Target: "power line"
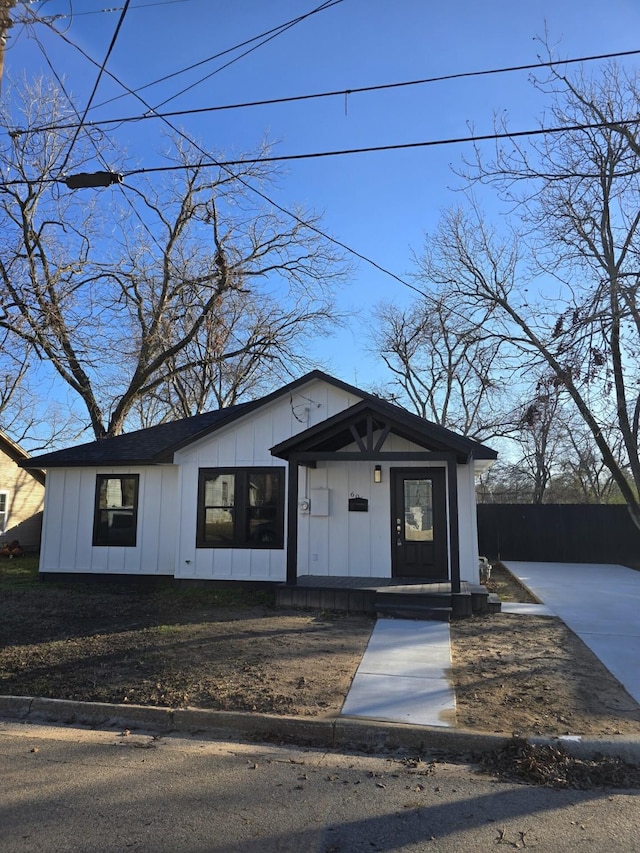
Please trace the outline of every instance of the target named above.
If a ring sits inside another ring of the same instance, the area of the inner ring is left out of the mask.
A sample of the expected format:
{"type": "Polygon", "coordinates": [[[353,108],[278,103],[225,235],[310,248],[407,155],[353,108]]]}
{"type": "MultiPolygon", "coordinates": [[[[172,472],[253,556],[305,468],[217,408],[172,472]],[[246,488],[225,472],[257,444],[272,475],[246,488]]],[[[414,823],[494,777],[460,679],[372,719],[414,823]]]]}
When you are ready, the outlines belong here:
{"type": "MultiPolygon", "coordinates": [[[[263,38],[259,44],[223,65],[204,77],[157,105],[155,109],[191,89],[243,58],[250,53],[297,24],[318,13],[341,3],[344,0],[326,0],[321,5],[304,14],[283,23],[260,34],[177,71],[165,75],[138,88],[133,92],[139,92],[180,75],[224,56],[263,38]]],[[[107,12],[118,11],[121,7],[108,8],[91,12],[74,12],[70,15],[60,15],[52,16],[48,19],[49,23],[57,19],[107,12]]],[[[165,2],[150,3],[129,7],[131,9],[157,5],[164,5],[169,2],[187,2],[187,0],[165,0],[165,2]]],[[[116,101],[127,95],[121,94],[95,105],[95,109],[116,101]]],[[[22,20],[21,23],[33,23],[33,20],[26,21],[22,20]]]]}
{"type": "MultiPolygon", "coordinates": [[[[123,172],[123,176],[128,177],[133,175],[186,170],[198,167],[215,167],[227,169],[236,165],[291,161],[421,148],[507,139],[607,128],[615,129],[616,127],[635,124],[638,120],[631,119],[606,122],[567,125],[551,128],[541,128],[459,137],[386,145],[287,155],[270,156],[250,159],[218,160],[213,157],[182,131],[169,122],[165,115],[157,115],[175,132],[192,145],[205,156],[211,157],[211,162],[201,162],[197,164],[185,164],[170,166],[147,167],[123,172]]],[[[542,63],[532,66],[519,66],[519,68],[539,67],[640,53],[640,51],[629,51],[568,60],[563,62],[542,63]]],[[[293,218],[302,223],[292,212],[280,207],[267,196],[247,184],[251,190],[293,218]]],[[[56,33],[85,56],[92,63],[97,64],[83,49],[73,43],[52,26],[56,33]]],[[[153,110],[137,92],[128,89],[129,93],[138,98],[146,108],[153,110]]],[[[42,130],[59,129],[67,127],[63,125],[38,128],[42,130]]],[[[105,72],[127,90],[127,87],[109,71],[105,72]]],[[[25,182],[21,180],[2,182],[6,186],[25,182]]],[[[474,73],[499,73],[495,70],[491,72],[470,72],[474,73]]],[[[45,179],[51,182],[56,182],[60,179],[45,179]]],[[[14,131],[17,135],[26,131],[14,131]]],[[[87,127],[93,124],[87,123],[87,127]]]]}
{"type": "MultiPolygon", "coordinates": [[[[272,163],[370,153],[383,152],[489,141],[544,135],[554,135],[559,133],[609,128],[614,129],[621,126],[638,124],[640,119],[626,119],[626,120],[568,125],[549,128],[542,128],[458,137],[386,145],[286,155],[281,155],[220,161],[214,160],[208,163],[199,163],[198,166],[207,167],[219,166],[228,167],[245,164],[272,163]]],[[[153,172],[176,171],[194,168],[194,164],[180,164],[182,165],[150,167],[127,171],[123,173],[125,177],[153,172]]]]}
{"type": "MultiPolygon", "coordinates": [[[[338,4],[344,0],[327,0],[318,7],[305,14],[285,22],[262,33],[179,70],[165,75],[138,88],[133,92],[138,93],[146,89],[161,83],[213,61],[253,43],[259,40],[264,39],[255,49],[271,39],[265,37],[278,35],[294,25],[319,12],[338,4]]],[[[121,94],[95,105],[95,109],[116,101],[127,95],[121,94]]],[[[246,53],[217,69],[213,73],[217,73],[242,57],[246,53]]],[[[210,76],[200,79],[196,85],[210,76]]]]}
{"type": "Polygon", "coordinates": [[[326,0],[322,4],[308,13],[281,26],[277,31],[265,38],[257,44],[249,48],[238,56],[230,60],[207,75],[203,77],[156,105],[154,113],[158,110],[157,109],[189,91],[223,70],[229,67],[259,48],[263,46],[285,32],[289,29],[311,16],[341,3],[344,0],[326,0]]]}
{"type": "Polygon", "coordinates": [[[96,80],[85,109],[67,152],[65,159],[60,169],[61,174],[63,172],[69,160],[70,156],[94,97],[107,64],[109,58],[117,40],[122,25],[126,16],[128,8],[130,4],[130,0],[126,0],[120,16],[106,54],[98,73],[96,80]]]}
{"type": "MultiPolygon", "coordinates": [[[[190,137],[174,125],[165,116],[160,117],[170,129],[190,144],[204,156],[211,158],[211,162],[190,165],[144,168],[125,172],[127,176],[154,172],[183,170],[196,167],[216,167],[224,169],[244,186],[269,204],[305,227],[363,260],[411,289],[421,292],[392,272],[338,240],[332,237],[279,204],[230,170],[230,166],[250,163],[277,162],[354,154],[437,146],[523,137],[591,129],[612,128],[637,123],[633,120],[624,120],[616,122],[604,122],[592,124],[581,124],[551,128],[489,134],[401,144],[335,151],[229,161],[216,160],[190,137]]],[[[126,90],[140,101],[147,110],[154,110],[138,93],[130,89],[111,72],[105,69],[106,61],[100,69],[126,90]]],[[[50,24],[48,25],[64,40],[80,52],[93,64],[98,65],[94,59],[57,29],[50,24]]],[[[520,66],[519,69],[554,66],[564,62],[537,63],[532,66],[520,66]]],[[[635,54],[640,51],[630,51],[616,54],[603,54],[593,59],[635,54]]],[[[473,72],[467,73],[474,76],[484,73],[499,73],[499,69],[492,72],[473,72]]],[[[23,183],[25,181],[7,181],[4,185],[23,183]]],[[[570,62],[587,61],[587,58],[565,61],[570,62]]],[[[60,179],[49,179],[54,182],[60,179]]]]}
{"type": "MultiPolygon", "coordinates": [[[[334,97],[346,97],[357,94],[367,93],[469,78],[530,70],[631,56],[640,54],[640,49],[627,51],[622,51],[569,59],[475,71],[450,74],[415,80],[373,85],[349,89],[329,91],[238,103],[164,112],[157,112],[157,108],[152,112],[131,116],[108,119],[84,123],[88,127],[100,127],[112,124],[121,124],[158,118],[162,120],[170,118],[222,111],[290,103],[334,97]]],[[[54,130],[73,129],[76,124],[68,123],[17,130],[16,133],[31,133],[54,130]]],[[[135,95],[147,86],[143,86],[139,89],[127,92],[135,95]]],[[[102,106],[111,101],[107,101],[95,107],[102,106]]]]}
{"type": "MultiPolygon", "coordinates": [[[[67,100],[72,110],[79,116],[78,112],[71,97],[67,91],[63,81],[60,77],[47,54],[44,46],[36,34],[33,37],[50,69],[67,100]]],[[[118,182],[121,192],[126,203],[156,246],[162,251],[162,248],[148,225],[143,219],[133,203],[124,190],[122,184],[118,182]]],[[[86,134],[89,140],[96,153],[97,158],[104,166],[108,174],[113,174],[113,173],[96,143],[91,134],[86,134]]]]}
{"type": "MultiPolygon", "coordinates": [[[[122,11],[123,7],[115,6],[97,10],[80,12],[72,10],[68,13],[59,13],[49,16],[50,20],[54,21],[66,19],[71,19],[82,16],[93,15],[122,11]]],[[[140,9],[155,6],[169,5],[178,3],[191,2],[191,0],[156,0],[156,2],[143,3],[130,6],[130,10],[140,9]]],[[[22,23],[22,21],[17,22],[22,23]]]]}
{"type": "MultiPolygon", "coordinates": [[[[264,193],[253,186],[242,178],[233,174],[229,168],[223,164],[213,163],[224,169],[245,187],[272,206],[306,228],[364,261],[385,274],[407,287],[421,293],[418,289],[406,282],[397,275],[361,253],[323,231],[316,226],[304,220],[296,214],[280,205],[264,193]]],[[[182,131],[177,128],[166,119],[163,119],[173,132],[177,134],[207,157],[212,156],[182,131]]],[[[147,109],[154,109],[137,93],[132,91],[111,72],[107,71],[104,62],[102,67],[106,74],[136,97],[147,109]]],[[[49,24],[50,28],[68,43],[80,52],[93,64],[97,65],[97,62],[80,47],[73,42],[51,24],[49,24]]],[[[25,183],[21,181],[8,181],[3,184],[7,186],[18,183],[25,183]]],[[[47,179],[51,182],[59,182],[60,179],[47,179]]]]}
{"type": "MultiPolygon", "coordinates": [[[[609,129],[615,130],[619,127],[640,124],[640,118],[591,123],[586,123],[512,131],[496,132],[488,134],[475,134],[467,136],[355,148],[284,155],[279,155],[218,161],[180,130],[170,125],[171,129],[177,133],[205,156],[211,157],[210,161],[168,166],[143,167],[122,172],[122,177],[129,177],[134,175],[167,172],[184,171],[197,168],[219,168],[228,169],[232,166],[281,162],[383,152],[489,141],[493,141],[588,130],[609,129]]],[[[28,183],[23,179],[0,182],[1,186],[28,183]]],[[[59,182],[61,178],[49,178],[42,181],[51,183],[59,182]]],[[[251,188],[256,194],[263,195],[257,190],[251,188]]],[[[295,218],[291,212],[285,211],[295,218]]]]}

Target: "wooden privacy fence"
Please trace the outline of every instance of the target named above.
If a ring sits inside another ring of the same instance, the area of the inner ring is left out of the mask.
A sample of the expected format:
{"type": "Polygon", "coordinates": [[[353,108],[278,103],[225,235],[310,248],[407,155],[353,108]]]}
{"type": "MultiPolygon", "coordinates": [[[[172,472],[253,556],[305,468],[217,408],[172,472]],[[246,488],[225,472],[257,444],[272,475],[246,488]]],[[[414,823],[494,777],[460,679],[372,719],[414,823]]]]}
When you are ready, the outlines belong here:
{"type": "Polygon", "coordinates": [[[557,504],[537,505],[515,504],[479,504],[478,512],[479,553],[491,559],[556,562],[618,563],[640,569],[640,532],[633,523],[625,505],[573,505],[557,504]]]}

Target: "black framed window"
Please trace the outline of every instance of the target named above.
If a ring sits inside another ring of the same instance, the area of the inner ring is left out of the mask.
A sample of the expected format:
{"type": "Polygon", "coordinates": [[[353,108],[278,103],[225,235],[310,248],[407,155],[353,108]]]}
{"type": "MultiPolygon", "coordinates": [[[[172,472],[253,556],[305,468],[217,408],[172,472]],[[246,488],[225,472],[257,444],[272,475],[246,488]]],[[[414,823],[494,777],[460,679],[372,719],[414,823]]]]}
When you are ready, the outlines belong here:
{"type": "Polygon", "coordinates": [[[96,480],[96,490],[93,541],[93,546],[125,546],[132,547],[136,545],[138,496],[139,492],[139,475],[104,475],[98,474],[96,480]]]}
{"type": "Polygon", "coordinates": [[[283,549],[284,542],[284,468],[230,468],[226,469],[200,469],[198,496],[197,547],[224,548],[260,548],[283,549]]]}

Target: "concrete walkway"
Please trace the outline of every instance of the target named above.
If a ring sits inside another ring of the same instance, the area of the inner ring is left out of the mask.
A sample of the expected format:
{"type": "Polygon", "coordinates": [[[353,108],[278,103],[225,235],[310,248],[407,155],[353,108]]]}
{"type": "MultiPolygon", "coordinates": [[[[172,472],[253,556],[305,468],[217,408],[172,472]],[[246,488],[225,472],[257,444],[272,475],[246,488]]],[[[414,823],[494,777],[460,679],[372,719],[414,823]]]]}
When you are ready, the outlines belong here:
{"type": "MultiPolygon", "coordinates": [[[[341,716],[384,722],[402,723],[419,726],[454,727],[456,723],[456,705],[454,688],[450,678],[451,650],[449,624],[445,622],[379,618],[374,626],[367,648],[353,680],[341,712],[341,716]]],[[[533,615],[555,615],[549,608],[541,604],[502,604],[503,612],[526,613],[533,615]]]]}
{"type": "Polygon", "coordinates": [[[385,619],[377,619],[365,652],[342,709],[341,715],[381,721],[430,726],[455,726],[455,694],[448,676],[451,663],[449,624],[445,622],[385,619]]]}
{"type": "MultiPolygon", "coordinates": [[[[540,604],[503,604],[503,612],[558,616],[589,647],[636,701],[640,702],[640,573],[619,565],[518,562],[509,560],[505,565],[538,600],[540,604]]],[[[342,716],[416,725],[455,727],[455,694],[449,676],[451,653],[449,627],[448,623],[410,620],[378,619],[341,711],[342,716]]]]}
{"type": "MultiPolygon", "coordinates": [[[[389,749],[430,748],[458,752],[492,752],[510,741],[507,736],[455,729],[455,695],[448,678],[451,664],[449,624],[440,622],[380,619],[376,625],[339,717],[318,718],[277,716],[266,714],[136,706],[0,695],[0,716],[28,723],[47,721],[65,725],[89,725],[93,727],[148,728],[154,731],[233,731],[235,735],[261,740],[267,731],[286,741],[334,748],[389,749]]],[[[590,647],[636,700],[640,702],[640,574],[619,566],[513,563],[507,565],[536,596],[550,605],[513,605],[517,612],[558,615],[590,647]]],[[[590,760],[603,755],[640,764],[640,739],[620,737],[590,738],[534,737],[530,742],[556,746],[559,740],[571,754],[590,760]]]]}
{"type": "Polygon", "coordinates": [[[610,564],[578,564],[505,561],[505,565],[538,600],[542,602],[570,628],[595,654],[636,701],[640,703],[640,573],[623,566],[610,564]]]}

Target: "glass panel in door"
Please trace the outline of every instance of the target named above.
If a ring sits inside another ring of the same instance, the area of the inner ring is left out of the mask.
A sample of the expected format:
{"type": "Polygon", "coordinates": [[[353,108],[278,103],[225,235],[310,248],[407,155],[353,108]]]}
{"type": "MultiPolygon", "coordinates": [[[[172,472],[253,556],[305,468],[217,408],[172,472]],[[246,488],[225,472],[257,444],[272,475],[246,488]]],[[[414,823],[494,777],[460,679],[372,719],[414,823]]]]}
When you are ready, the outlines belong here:
{"type": "Polygon", "coordinates": [[[403,491],[404,499],[404,536],[406,541],[433,541],[433,485],[431,479],[405,479],[403,491]]]}

